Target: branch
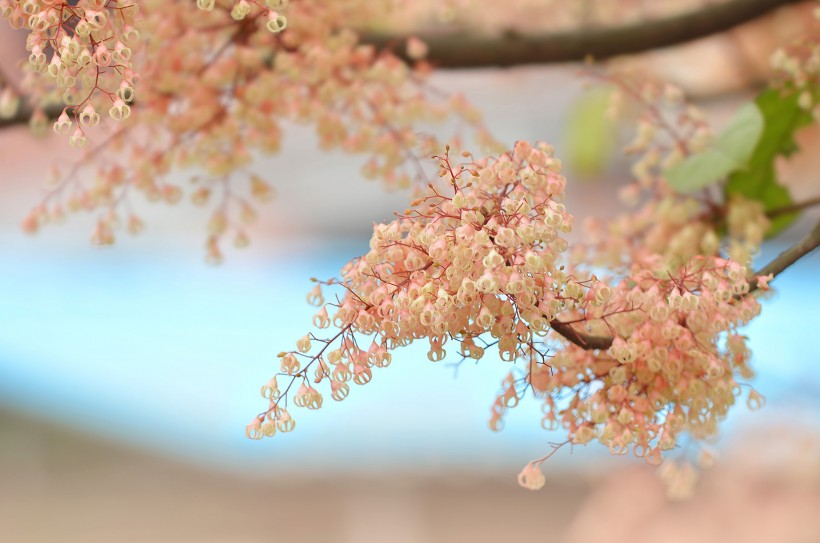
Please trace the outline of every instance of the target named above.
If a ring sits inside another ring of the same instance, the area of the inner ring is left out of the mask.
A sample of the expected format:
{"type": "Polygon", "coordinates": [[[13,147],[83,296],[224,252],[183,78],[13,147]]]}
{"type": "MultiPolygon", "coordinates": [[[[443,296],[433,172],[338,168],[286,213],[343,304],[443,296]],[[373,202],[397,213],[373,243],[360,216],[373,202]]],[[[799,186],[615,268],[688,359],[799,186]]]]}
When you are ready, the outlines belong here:
{"type": "MultiPolygon", "coordinates": [[[[10,126],[29,123],[33,114],[33,110],[25,99],[23,91],[17,84],[14,78],[7,73],[0,66],[0,88],[5,86],[11,90],[13,94],[20,98],[22,103],[19,105],[15,114],[8,118],[0,117],[0,129],[10,126]]],[[[54,120],[61,114],[64,109],[62,105],[56,104],[52,104],[45,107],[43,111],[47,118],[54,120]]]]}
{"type": "MultiPolygon", "coordinates": [[[[819,247],[820,247],[820,222],[818,222],[810,233],[794,245],[781,253],[773,260],[752,275],[748,280],[750,286],[749,293],[758,290],[757,276],[769,276],[776,277],[790,266],[819,247]]],[[[550,322],[551,329],[572,343],[586,350],[605,350],[609,348],[613,341],[612,337],[588,335],[578,331],[570,324],[554,319],[550,322]]]]}
{"type": "Polygon", "coordinates": [[[587,335],[578,331],[570,324],[562,322],[557,319],[552,319],[550,323],[551,328],[560,335],[569,341],[586,350],[605,350],[609,348],[613,341],[613,337],[601,336],[595,336],[587,335]]]}
{"type": "Polygon", "coordinates": [[[810,233],[794,245],[782,252],[772,261],[754,274],[754,278],[750,278],[750,292],[758,290],[756,276],[767,276],[771,274],[774,278],[790,266],[820,246],[820,222],[818,222],[810,233]]]}
{"type": "MultiPolygon", "coordinates": [[[[32,108],[28,104],[24,103],[18,107],[17,111],[11,118],[0,118],[0,129],[12,126],[25,124],[30,122],[33,112],[32,108]]],[[[58,104],[53,104],[46,107],[42,110],[48,120],[56,120],[63,111],[65,106],[58,104]]]]}
{"type": "MultiPolygon", "coordinates": [[[[528,64],[581,61],[590,56],[601,59],[671,46],[725,31],[762,16],[779,7],[795,3],[800,0],[729,0],[697,10],[664,18],[608,28],[601,28],[535,35],[524,35],[510,28],[499,36],[477,35],[467,32],[418,35],[430,48],[426,59],[437,68],[505,67],[528,64]]],[[[407,37],[376,33],[361,35],[361,42],[374,45],[378,48],[389,48],[403,41],[407,37]]],[[[396,48],[393,53],[407,62],[413,62],[402,48],[396,48]]]]}
{"type": "MultiPolygon", "coordinates": [[[[513,29],[508,29],[499,36],[484,36],[465,33],[432,34],[419,36],[430,48],[426,59],[438,68],[506,67],[525,64],[581,61],[590,56],[601,59],[675,45],[724,31],[759,17],[779,7],[796,3],[801,0],[727,0],[698,10],[661,19],[646,21],[610,28],[584,29],[539,35],[524,35],[513,29]]],[[[373,33],[362,33],[360,41],[365,44],[371,44],[380,49],[392,49],[394,54],[408,63],[413,63],[402,47],[394,47],[406,40],[407,36],[373,33]]],[[[0,119],[0,128],[27,123],[32,115],[31,107],[22,106],[11,119],[0,119]]],[[[55,106],[44,110],[48,118],[55,119],[63,110],[55,106]]]]}
{"type": "Polygon", "coordinates": [[[812,198],[805,201],[785,206],[772,209],[766,212],[766,216],[769,218],[775,218],[784,215],[797,212],[815,206],[820,205],[820,196],[812,198]]]}

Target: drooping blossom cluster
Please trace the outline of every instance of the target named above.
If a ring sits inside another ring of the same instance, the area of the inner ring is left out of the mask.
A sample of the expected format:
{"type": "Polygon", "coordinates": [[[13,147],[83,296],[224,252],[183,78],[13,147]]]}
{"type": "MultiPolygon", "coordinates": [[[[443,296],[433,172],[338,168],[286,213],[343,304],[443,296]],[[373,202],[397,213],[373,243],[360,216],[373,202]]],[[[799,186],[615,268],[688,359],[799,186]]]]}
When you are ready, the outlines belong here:
{"type": "Polygon", "coordinates": [[[83,148],[89,141],[85,131],[100,122],[102,112],[116,121],[125,120],[130,114],[130,103],[134,100],[138,77],[134,68],[133,49],[139,45],[140,35],[136,21],[138,10],[136,2],[125,0],[87,0],[76,2],[45,0],[0,0],[0,18],[5,18],[16,28],[29,28],[26,47],[30,54],[26,65],[29,75],[27,83],[35,99],[43,103],[63,103],[65,108],[53,126],[55,133],[69,135],[71,144],[83,148]]]}
{"type": "MultiPolygon", "coordinates": [[[[448,155],[439,158],[449,192],[433,186],[394,222],[374,226],[370,252],[345,266],[341,278],[318,283],[308,299],[321,306],[313,325],[337,330],[330,338],[304,335],[294,351],[281,353],[282,371],[262,389],[271,406],[248,426],[248,435],[259,438],[273,433],[281,420],[293,426],[286,402],[315,409],[322,405],[322,394],[313,385],[328,379],[332,398],[341,400],[349,393],[348,381],[363,385],[372,379],[372,368],[388,365],[394,349],[423,338],[429,345],[428,358],[434,362],[444,359],[448,343],[462,358],[482,359],[490,348],[502,361],[515,363],[491,409],[490,428],[501,429],[504,415],[529,393],[544,403],[544,429],[565,429],[570,444],[585,444],[595,439],[619,455],[629,451],[658,465],[666,452],[676,447],[683,432],[700,439],[713,435],[741,390],[736,378],[750,378],[748,348],[738,329],[759,313],[745,266],[713,255],[693,257],[673,271],[658,258],[634,264],[628,276],[608,282],[563,265],[567,244],[562,234],[570,231],[574,220],[561,203],[565,181],[548,145],[518,142],[514,150],[492,159],[474,160],[454,168],[448,155]],[[338,285],[344,294],[334,302],[324,303],[322,286],[338,285]]],[[[529,464],[518,480],[533,489],[544,483],[538,468],[543,459],[529,464]]],[[[753,389],[747,397],[751,406],[763,402],[753,389]]]]}
{"type": "MultiPolygon", "coordinates": [[[[520,379],[511,372],[493,406],[491,420],[500,420],[509,408],[515,406],[528,390],[543,400],[543,428],[551,430],[564,428],[573,444],[584,444],[596,439],[614,454],[633,453],[653,464],[660,464],[666,451],[675,449],[683,432],[698,440],[712,436],[741,391],[738,379],[751,377],[746,339],[737,330],[759,314],[759,304],[754,297],[746,295],[750,288],[746,269],[735,262],[715,257],[696,257],[674,274],[660,277],[648,269],[624,279],[613,287],[609,301],[599,305],[590,304],[572,319],[584,324],[584,330],[594,337],[609,336],[612,340],[609,349],[591,349],[557,338],[557,349],[547,365],[531,365],[520,379]]],[[[764,400],[753,389],[747,394],[750,407],[758,407],[764,400]]]]}
{"type": "MultiPolygon", "coordinates": [[[[427,125],[455,119],[489,143],[477,112],[460,96],[443,97],[425,81],[430,67],[422,61],[410,67],[388,51],[361,44],[351,25],[380,18],[390,2],[295,0],[291,2],[234,0],[190,2],[186,0],[146,0],[139,3],[141,37],[125,69],[111,52],[111,65],[90,67],[106,78],[122,77],[131,83],[138,72],[140,85],[129,85],[123,111],[130,111],[129,122],[110,127],[100,122],[101,141],[82,161],[55,173],[55,182],[45,199],[23,222],[29,232],[68,210],[100,211],[94,242],[111,243],[118,224],[132,224],[137,232],[143,224],[129,203],[135,191],[143,193],[148,200],[175,203],[183,197],[183,189],[164,180],[173,168],[192,168],[193,189],[190,195],[195,204],[212,207],[206,257],[215,263],[222,259],[221,240],[232,232],[236,246],[247,245],[247,225],[256,215],[255,204],[272,196],[274,177],[249,170],[252,159],[259,153],[279,153],[287,122],[314,125],[322,149],[339,149],[367,157],[363,170],[365,177],[381,179],[388,188],[406,188],[424,177],[417,156],[442,147],[437,138],[419,132],[427,125]]],[[[70,124],[83,142],[87,129],[99,119],[84,102],[55,125],[61,132],[70,124]]],[[[54,82],[38,73],[26,81],[36,100],[54,94],[54,82]]],[[[118,82],[105,80],[95,86],[91,98],[111,96],[117,105],[118,82]]],[[[106,25],[120,24],[119,12],[128,13],[122,3],[107,2],[106,25]]],[[[81,41],[74,33],[76,18],[66,23],[61,36],[81,41]]],[[[116,51],[119,34],[95,47],[116,51]]],[[[421,56],[424,47],[415,42],[408,44],[421,56]]],[[[130,22],[118,30],[133,36],[130,22]]],[[[41,2],[45,9],[68,3],[41,2]]]]}
{"type": "MultiPolygon", "coordinates": [[[[632,172],[637,179],[622,190],[622,198],[635,209],[609,220],[586,220],[584,242],[573,246],[573,263],[602,267],[621,280],[614,287],[610,316],[600,319],[593,310],[574,316],[592,336],[612,339],[605,352],[566,342],[552,359],[553,373],[536,370],[537,377],[506,378],[504,391],[530,386],[536,394],[545,394],[543,427],[568,429],[573,444],[597,439],[615,454],[631,451],[657,465],[666,458],[663,476],[672,494],[682,494],[697,479],[687,459],[674,460],[664,453],[675,448],[684,433],[699,440],[711,436],[740,391],[737,380],[753,376],[748,364],[750,354],[739,328],[759,313],[758,301],[746,294],[752,286],[766,288],[769,277],[751,278],[749,267],[770,224],[761,203],[734,196],[722,202],[710,191],[683,195],[665,183],[664,170],[686,156],[704,149],[711,137],[702,113],[684,102],[681,92],[669,85],[612,74],[606,80],[615,86],[614,108],[636,108],[639,121],[637,135],[625,152],[638,157],[632,172]]],[[[751,388],[746,399],[751,407],[758,407],[764,400],[751,388]]],[[[493,417],[501,417],[505,408],[502,394],[493,407],[493,417]]],[[[528,465],[530,472],[539,466],[543,458],[528,465]]]]}
{"type": "MultiPolygon", "coordinates": [[[[704,148],[711,136],[701,114],[683,101],[681,93],[671,86],[611,75],[616,88],[616,107],[636,107],[640,118],[637,137],[626,150],[639,158],[632,170],[637,180],[622,191],[625,200],[638,208],[608,221],[587,220],[584,241],[573,247],[573,262],[603,267],[620,279],[614,286],[610,306],[592,307],[565,320],[577,320],[593,338],[612,338],[609,348],[596,350],[562,340],[547,371],[539,367],[522,378],[509,375],[492,410],[492,418],[501,418],[514,392],[529,389],[544,397],[544,428],[567,430],[572,444],[597,440],[618,455],[631,451],[657,465],[677,446],[683,433],[699,440],[712,436],[740,392],[738,380],[752,377],[748,362],[750,354],[739,328],[759,313],[759,304],[749,293],[749,266],[770,224],[760,204],[736,196],[721,203],[708,193],[682,195],[664,183],[663,171],[678,160],[704,148]],[[726,243],[721,247],[719,230],[725,230],[726,243]],[[731,259],[721,258],[723,249],[731,259]]],[[[691,470],[674,468],[688,461],[667,460],[678,463],[664,471],[671,492],[692,487],[691,470]]],[[[522,474],[522,482],[533,488],[544,482],[533,474],[544,459],[531,462],[522,474]]],[[[746,398],[751,407],[758,407],[764,400],[752,389],[746,398]]]]}
{"type": "MultiPolygon", "coordinates": [[[[415,201],[413,207],[392,222],[375,226],[369,252],[343,268],[341,278],[324,283],[344,288],[344,295],[336,301],[324,304],[314,318],[315,326],[339,330],[331,339],[319,339],[311,334],[300,340],[295,351],[281,354],[282,371],[263,392],[269,398],[279,379],[302,382],[293,403],[322,404],[302,397],[320,398],[309,383],[308,369],[313,368],[316,382],[328,379],[335,395],[345,397],[349,378],[359,385],[371,381],[372,368],[389,364],[392,350],[422,338],[429,343],[428,358],[434,362],[444,359],[448,344],[464,357],[480,360],[489,346],[482,336],[489,335],[501,359],[510,362],[523,357],[545,366],[549,359],[539,345],[539,336],[546,334],[555,315],[576,307],[589,290],[606,300],[610,288],[598,289],[591,279],[582,280],[566,274],[559,262],[568,242],[561,236],[572,229],[573,219],[561,203],[566,183],[548,145],[519,142],[514,150],[495,158],[471,162],[455,168],[448,155],[440,157],[442,177],[448,182],[446,191],[430,185],[427,194],[415,201]]],[[[248,427],[251,435],[262,436],[263,419],[276,420],[287,396],[277,396],[268,411],[248,427]]],[[[322,287],[319,283],[309,297],[314,302],[323,302],[322,287]]]]}

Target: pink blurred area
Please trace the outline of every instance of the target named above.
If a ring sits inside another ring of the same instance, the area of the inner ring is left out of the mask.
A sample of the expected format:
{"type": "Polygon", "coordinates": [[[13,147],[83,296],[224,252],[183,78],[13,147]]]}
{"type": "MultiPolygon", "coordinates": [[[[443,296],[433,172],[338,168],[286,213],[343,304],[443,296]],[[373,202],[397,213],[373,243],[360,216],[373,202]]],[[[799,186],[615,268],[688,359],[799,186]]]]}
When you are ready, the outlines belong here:
{"type": "Polygon", "coordinates": [[[670,502],[654,469],[624,460],[610,464],[605,476],[595,469],[550,472],[544,490],[533,492],[517,487],[511,479],[469,470],[435,478],[397,472],[389,476],[353,478],[343,473],[317,478],[304,466],[292,466],[301,475],[277,481],[198,468],[0,411],[0,539],[11,542],[117,543],[228,543],[285,542],[392,543],[529,541],[635,543],[816,543],[820,538],[820,438],[800,426],[775,421],[757,426],[752,433],[738,440],[715,467],[703,473],[691,499],[670,502]]]}

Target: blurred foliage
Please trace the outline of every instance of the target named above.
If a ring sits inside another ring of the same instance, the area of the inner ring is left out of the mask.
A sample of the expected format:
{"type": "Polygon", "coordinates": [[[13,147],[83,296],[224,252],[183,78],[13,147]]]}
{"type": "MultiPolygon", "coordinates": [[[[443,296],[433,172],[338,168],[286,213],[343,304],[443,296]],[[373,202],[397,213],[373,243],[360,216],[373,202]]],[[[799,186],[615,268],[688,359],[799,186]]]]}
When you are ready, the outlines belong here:
{"type": "MultiPolygon", "coordinates": [[[[727,197],[733,194],[739,194],[762,203],[767,211],[790,205],[793,201],[787,188],[780,184],[777,178],[775,162],[779,156],[789,156],[799,149],[793,137],[799,129],[810,124],[812,120],[811,113],[799,105],[799,93],[784,94],[777,89],[768,89],[759,95],[755,102],[763,115],[765,128],[746,168],[734,172],[729,179],[724,191],[727,197]]],[[[768,236],[774,235],[790,225],[797,217],[796,212],[775,217],[772,221],[768,236]]]]}
{"type": "Polygon", "coordinates": [[[666,178],[670,185],[679,191],[685,193],[693,192],[714,184],[724,179],[731,173],[748,170],[750,159],[760,140],[764,129],[764,117],[755,103],[748,103],[741,108],[725,129],[707,149],[691,155],[684,160],[666,170],[666,178]]]}
{"type": "Polygon", "coordinates": [[[611,102],[612,89],[604,87],[596,87],[585,92],[575,101],[569,113],[566,127],[565,140],[566,147],[564,155],[568,165],[578,176],[590,178],[602,173],[614,151],[616,138],[616,126],[608,112],[611,102]]]}

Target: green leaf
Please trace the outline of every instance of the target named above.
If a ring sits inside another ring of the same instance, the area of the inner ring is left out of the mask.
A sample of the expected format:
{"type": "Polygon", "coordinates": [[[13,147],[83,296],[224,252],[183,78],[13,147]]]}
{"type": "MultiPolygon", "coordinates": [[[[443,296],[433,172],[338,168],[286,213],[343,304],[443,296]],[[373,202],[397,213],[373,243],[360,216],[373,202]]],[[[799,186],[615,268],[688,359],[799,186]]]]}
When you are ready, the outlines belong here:
{"type": "Polygon", "coordinates": [[[599,87],[585,93],[575,101],[569,113],[566,128],[565,136],[566,150],[564,155],[568,165],[573,171],[582,176],[591,177],[601,174],[614,150],[615,134],[615,125],[607,114],[611,101],[611,89],[599,87]]]}
{"type": "Polygon", "coordinates": [[[765,126],[764,116],[756,103],[752,102],[742,106],[715,142],[714,147],[736,161],[738,167],[745,165],[748,161],[760,140],[765,126]]]}
{"type": "Polygon", "coordinates": [[[764,130],[764,116],[755,103],[747,103],[739,110],[721,134],[708,149],[690,156],[665,171],[668,183],[679,192],[687,193],[696,191],[718,182],[730,174],[745,167],[758,143],[764,130]]]}
{"type": "MultiPolygon", "coordinates": [[[[812,119],[811,114],[798,105],[799,92],[784,95],[776,89],[769,89],[760,94],[755,101],[764,119],[765,128],[746,168],[735,172],[731,175],[725,188],[726,197],[736,194],[761,202],[767,211],[794,203],[787,188],[779,183],[776,176],[775,161],[778,156],[788,156],[799,149],[793,137],[799,129],[811,123],[812,119]]],[[[791,224],[797,217],[797,213],[780,216],[773,219],[768,235],[774,235],[791,224]]]]}
{"type": "Polygon", "coordinates": [[[688,157],[666,171],[666,178],[668,183],[680,193],[690,193],[706,187],[723,179],[739,167],[735,160],[715,149],[708,149],[704,151],[688,157]]]}

